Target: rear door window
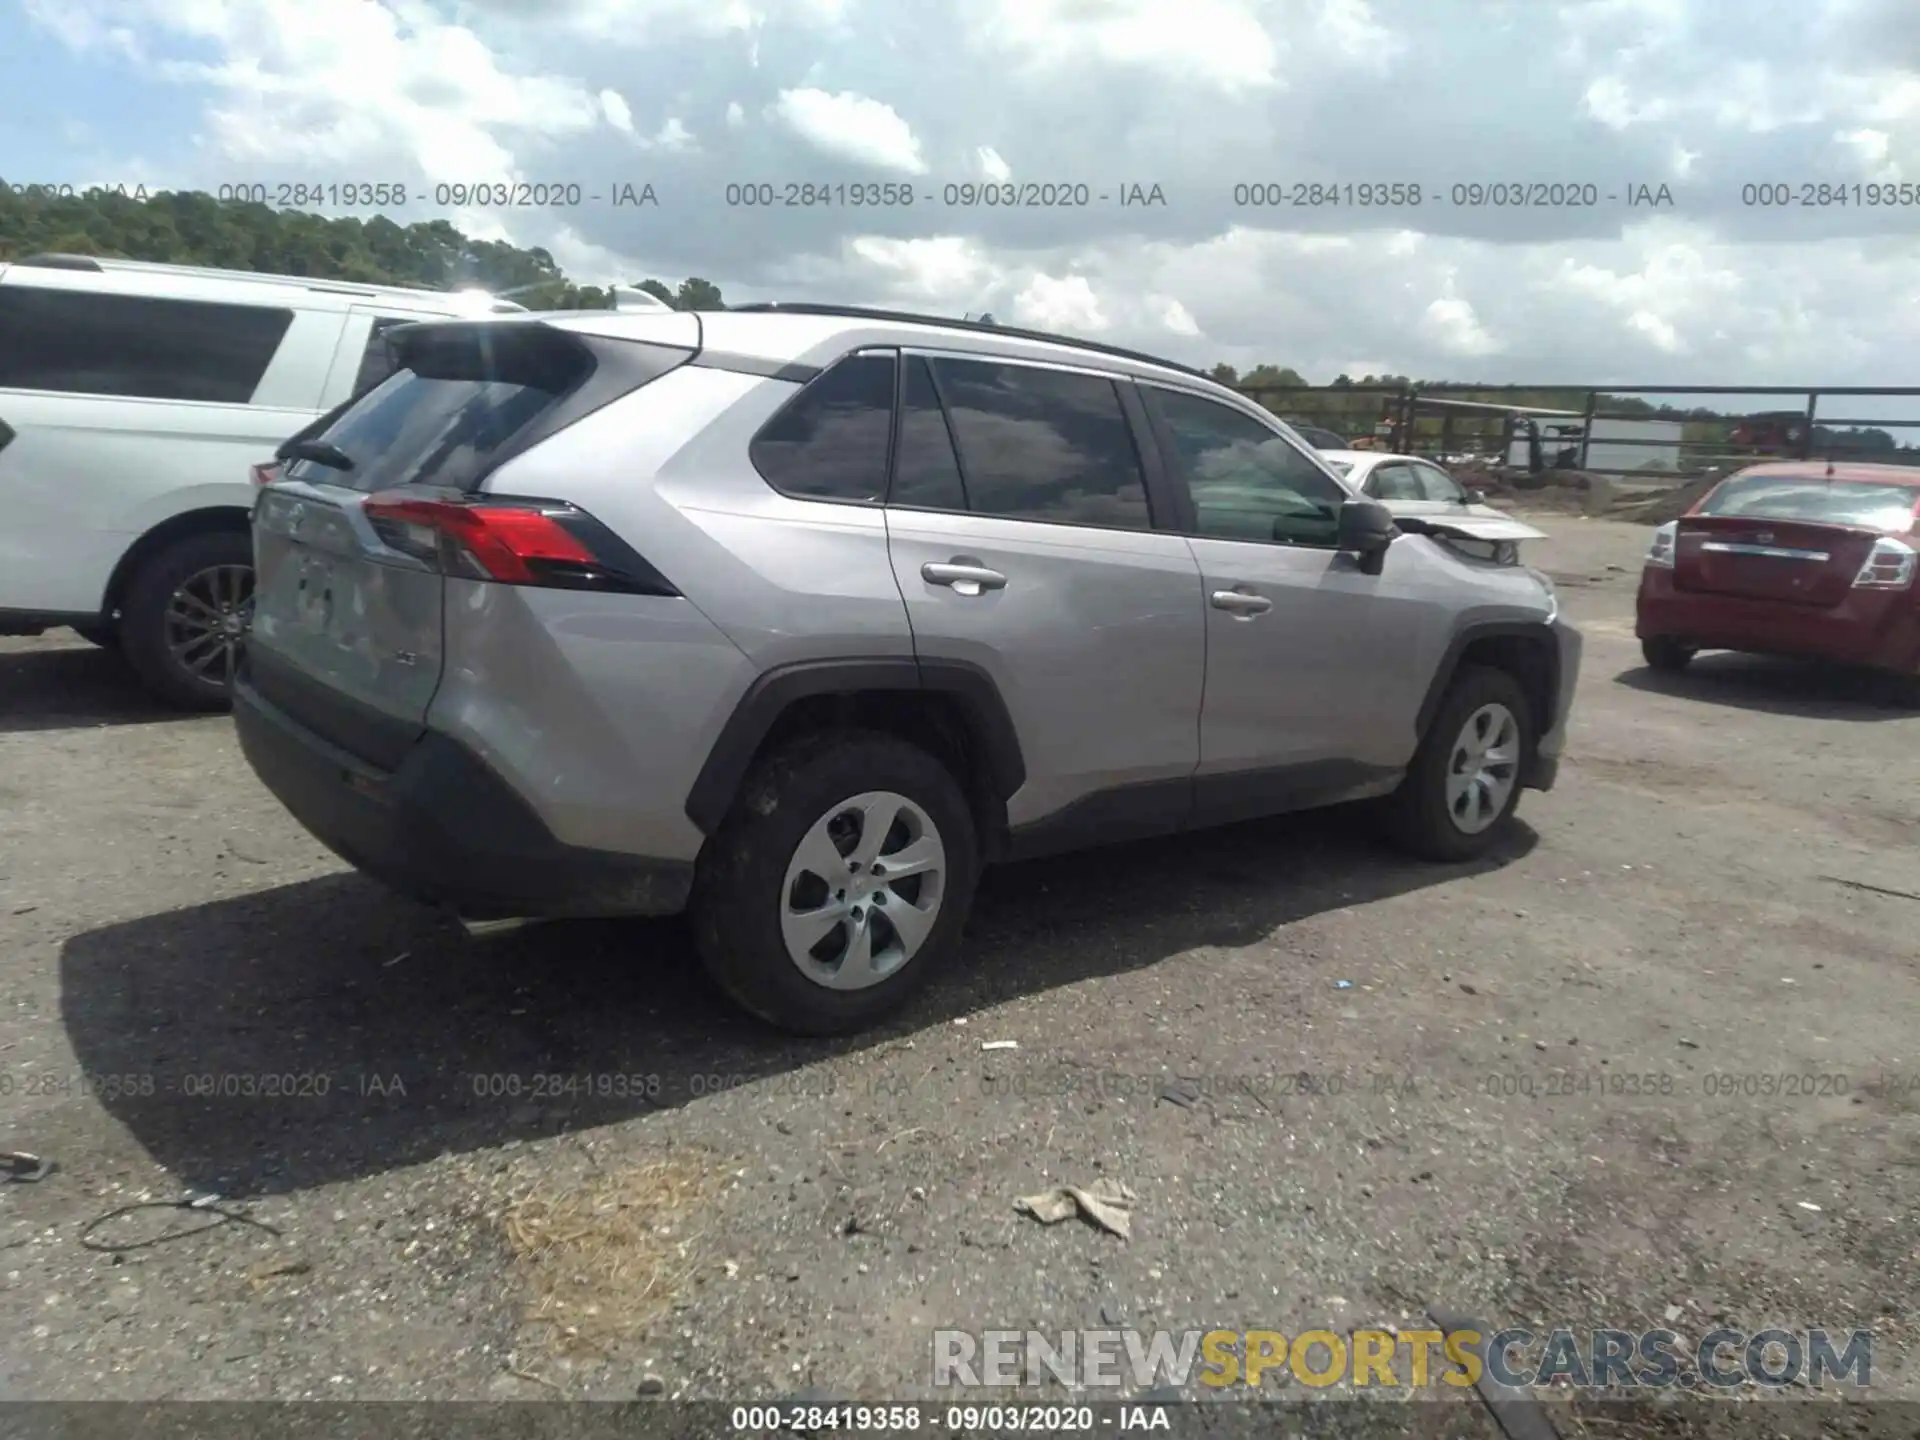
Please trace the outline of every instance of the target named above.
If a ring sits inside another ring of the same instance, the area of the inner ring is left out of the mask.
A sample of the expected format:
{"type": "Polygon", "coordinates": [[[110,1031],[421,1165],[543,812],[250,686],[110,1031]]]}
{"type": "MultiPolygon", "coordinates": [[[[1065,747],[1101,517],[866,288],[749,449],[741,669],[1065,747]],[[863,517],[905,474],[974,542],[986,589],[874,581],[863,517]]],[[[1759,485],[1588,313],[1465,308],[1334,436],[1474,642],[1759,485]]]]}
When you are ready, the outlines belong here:
{"type": "Polygon", "coordinates": [[[249,403],[294,318],[292,309],[156,298],[10,284],[0,286],[0,387],[119,397],[241,404],[249,403]]]}
{"type": "Polygon", "coordinates": [[[892,436],[896,375],[894,351],[859,353],[839,361],[810,382],[762,428],[751,443],[749,454],[756,471],[776,490],[789,497],[879,504],[885,494],[892,436]]]}
{"type": "Polygon", "coordinates": [[[1082,526],[1138,530],[1152,529],[1142,464],[1114,382],[1106,377],[1002,362],[940,358],[932,362],[932,372],[951,425],[972,513],[1082,526]]]}

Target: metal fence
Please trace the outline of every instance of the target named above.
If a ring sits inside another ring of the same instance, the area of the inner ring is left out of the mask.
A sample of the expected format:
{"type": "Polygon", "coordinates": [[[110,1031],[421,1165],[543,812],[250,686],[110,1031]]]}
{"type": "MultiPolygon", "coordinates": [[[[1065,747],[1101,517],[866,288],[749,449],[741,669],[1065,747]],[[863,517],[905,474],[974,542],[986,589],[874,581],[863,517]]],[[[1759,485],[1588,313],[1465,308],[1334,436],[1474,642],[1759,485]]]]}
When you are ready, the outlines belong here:
{"type": "Polygon", "coordinates": [[[1368,447],[1456,462],[1477,460],[1532,469],[1573,469],[1660,484],[1769,458],[1834,459],[1920,465],[1920,419],[1859,418],[1845,413],[1865,398],[1907,402],[1904,408],[1920,416],[1920,387],[1555,386],[1527,385],[1484,386],[1376,383],[1329,386],[1235,386],[1259,404],[1288,420],[1321,428],[1368,447]],[[1778,407],[1762,411],[1720,411],[1710,397],[1766,398],[1778,407]],[[1685,409],[1662,397],[1688,397],[1685,409]]]}

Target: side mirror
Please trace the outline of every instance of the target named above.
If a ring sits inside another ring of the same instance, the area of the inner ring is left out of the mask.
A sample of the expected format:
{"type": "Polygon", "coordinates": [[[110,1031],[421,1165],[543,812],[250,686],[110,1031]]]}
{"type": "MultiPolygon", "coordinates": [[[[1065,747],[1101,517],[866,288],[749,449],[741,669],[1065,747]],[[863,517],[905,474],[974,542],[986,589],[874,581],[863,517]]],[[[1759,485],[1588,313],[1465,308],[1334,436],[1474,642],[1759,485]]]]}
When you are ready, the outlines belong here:
{"type": "Polygon", "coordinates": [[[1340,506],[1335,548],[1358,555],[1362,572],[1370,575],[1381,573],[1386,552],[1397,532],[1392,514],[1386,506],[1372,500],[1355,498],[1346,501],[1340,506]]]}
{"type": "Polygon", "coordinates": [[[1482,505],[1486,503],[1485,492],[1476,488],[1470,488],[1465,490],[1466,503],[1474,505],[1482,505]]]}

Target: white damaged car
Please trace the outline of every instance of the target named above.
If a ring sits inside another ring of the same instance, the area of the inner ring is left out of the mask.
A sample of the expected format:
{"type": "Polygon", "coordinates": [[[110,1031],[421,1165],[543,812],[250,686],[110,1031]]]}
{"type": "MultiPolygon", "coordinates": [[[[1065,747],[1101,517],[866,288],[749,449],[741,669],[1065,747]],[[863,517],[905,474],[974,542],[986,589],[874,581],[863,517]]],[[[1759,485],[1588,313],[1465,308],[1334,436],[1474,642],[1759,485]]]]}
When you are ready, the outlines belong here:
{"type": "Polygon", "coordinates": [[[1465,488],[1441,467],[1422,457],[1362,450],[1324,450],[1319,457],[1358,490],[1388,507],[1403,530],[1432,534],[1467,554],[1501,564],[1519,564],[1519,542],[1546,537],[1543,532],[1487,504],[1479,493],[1465,488]]]}

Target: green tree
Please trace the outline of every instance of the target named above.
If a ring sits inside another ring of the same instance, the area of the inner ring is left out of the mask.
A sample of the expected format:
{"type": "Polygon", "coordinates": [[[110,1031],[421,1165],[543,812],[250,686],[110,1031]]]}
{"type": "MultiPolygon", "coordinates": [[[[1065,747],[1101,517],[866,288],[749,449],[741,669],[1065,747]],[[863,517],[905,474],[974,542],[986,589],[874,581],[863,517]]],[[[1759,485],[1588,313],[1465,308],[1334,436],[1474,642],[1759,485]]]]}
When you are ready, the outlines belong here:
{"type": "Polygon", "coordinates": [[[707,280],[695,277],[683,281],[672,301],[679,310],[716,310],[725,308],[720,289],[707,280]]]}
{"type": "MultiPolygon", "coordinates": [[[[0,177],[0,262],[40,253],[62,253],[214,267],[349,282],[445,290],[478,287],[533,309],[605,308],[609,292],[571,281],[548,251],[469,237],[444,219],[401,225],[386,217],[328,217],[246,201],[220,200],[203,192],[134,192],[102,188],[71,195],[10,186],[0,177]]],[[[695,277],[674,288],[651,279],[640,286],[677,308],[718,308],[722,292],[710,281],[695,277]]]]}

